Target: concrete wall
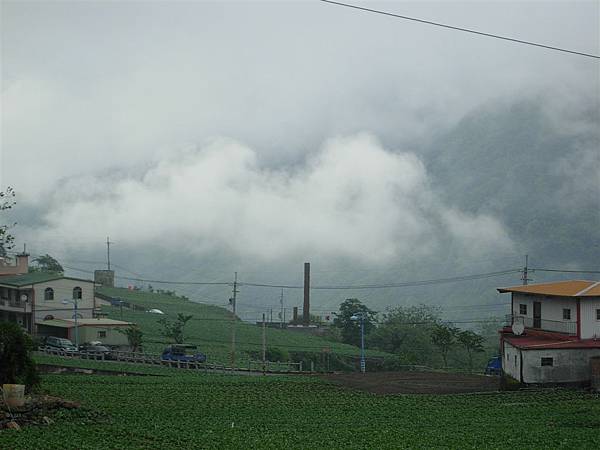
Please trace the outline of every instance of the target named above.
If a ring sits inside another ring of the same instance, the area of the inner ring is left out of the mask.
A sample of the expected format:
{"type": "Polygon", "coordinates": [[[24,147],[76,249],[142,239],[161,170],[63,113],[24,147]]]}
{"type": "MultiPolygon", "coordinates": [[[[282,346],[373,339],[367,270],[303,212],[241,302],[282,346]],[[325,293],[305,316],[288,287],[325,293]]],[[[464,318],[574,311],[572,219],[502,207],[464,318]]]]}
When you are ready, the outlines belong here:
{"type": "Polygon", "coordinates": [[[78,300],[78,312],[80,318],[93,318],[94,296],[94,286],[93,282],[74,280],[64,278],[35,285],[35,318],[36,322],[42,322],[45,316],[51,315],[57,319],[70,319],[74,317],[73,304],[69,303],[66,305],[62,304],[62,299],[73,300],[73,289],[79,286],[82,290],[82,299],[78,300]],[[44,300],[44,292],[47,287],[54,289],[54,300],[44,300]]]}
{"type": "Polygon", "coordinates": [[[596,310],[600,309],[600,297],[582,297],[580,300],[581,322],[581,338],[585,339],[589,338],[600,337],[600,321],[596,320],[596,310]]]}
{"type": "Polygon", "coordinates": [[[520,362],[521,356],[521,350],[512,346],[512,345],[507,342],[504,342],[502,366],[504,372],[509,375],[516,380],[520,382],[520,373],[521,367],[520,362]]]}
{"type": "Polygon", "coordinates": [[[94,270],[94,280],[96,283],[106,287],[114,287],[114,282],[115,272],[112,270],[94,270]]]}
{"type": "Polygon", "coordinates": [[[513,310],[515,314],[519,315],[519,304],[526,304],[528,309],[527,313],[527,317],[533,318],[533,302],[537,301],[541,302],[541,320],[563,321],[563,308],[567,308],[571,309],[571,321],[576,321],[576,301],[574,298],[564,297],[555,297],[535,295],[529,295],[521,293],[513,293],[513,310]]]}
{"type": "MultiPolygon", "coordinates": [[[[127,327],[94,326],[85,325],[79,327],[79,341],[81,344],[95,341],[99,341],[106,345],[114,346],[128,346],[127,336],[117,331],[118,328],[125,328],[127,327]],[[105,332],[105,337],[101,337],[100,332],[105,332]]],[[[69,337],[74,343],[75,336],[74,327],[69,330],[69,337]]]]}
{"type": "Polygon", "coordinates": [[[28,254],[21,254],[17,255],[14,261],[9,258],[4,257],[0,259],[0,275],[15,275],[24,274],[28,273],[28,254]]]}
{"type": "MultiPolygon", "coordinates": [[[[555,297],[539,295],[534,295],[519,293],[513,293],[512,302],[513,314],[520,315],[520,304],[527,304],[527,317],[533,320],[533,303],[537,301],[541,302],[541,319],[560,322],[576,322],[577,318],[577,304],[576,299],[567,297],[555,297]],[[563,320],[563,309],[568,307],[571,311],[571,320],[563,320]]],[[[545,327],[552,331],[552,324],[545,323],[545,327]]],[[[563,331],[557,323],[555,331],[563,331]]]]}
{"type": "Polygon", "coordinates": [[[544,350],[523,350],[523,382],[528,383],[562,383],[585,382],[590,380],[591,375],[590,362],[590,358],[596,356],[600,356],[600,349],[548,349],[544,350]],[[541,357],[549,357],[553,358],[553,366],[541,366],[541,357]]]}

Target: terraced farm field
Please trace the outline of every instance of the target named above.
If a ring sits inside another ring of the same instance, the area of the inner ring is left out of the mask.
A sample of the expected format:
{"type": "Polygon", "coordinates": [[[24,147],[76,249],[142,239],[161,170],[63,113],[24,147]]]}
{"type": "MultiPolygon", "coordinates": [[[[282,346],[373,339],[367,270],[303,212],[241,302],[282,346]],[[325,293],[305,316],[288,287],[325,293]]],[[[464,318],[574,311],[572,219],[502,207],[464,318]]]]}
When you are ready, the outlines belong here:
{"type": "MultiPolygon", "coordinates": [[[[173,320],[179,313],[194,315],[186,326],[186,342],[198,345],[199,349],[208,355],[210,362],[228,362],[230,353],[231,331],[231,313],[225,308],[193,302],[180,297],[118,288],[101,288],[100,292],[105,295],[122,299],[148,309],[156,308],[165,312],[164,316],[123,308],[123,320],[134,322],[141,326],[145,336],[144,350],[150,352],[161,352],[167,342],[161,334],[161,327],[157,322],[162,316],[173,320]]],[[[292,331],[267,328],[267,345],[291,352],[297,351],[318,353],[327,348],[332,353],[339,355],[350,355],[358,357],[360,351],[357,347],[327,340],[320,337],[292,331]]],[[[262,329],[254,324],[238,321],[236,325],[237,345],[237,360],[248,359],[248,352],[259,352],[262,345],[262,329]]],[[[120,307],[104,306],[102,308],[112,319],[121,319],[120,307]]],[[[367,356],[392,356],[383,352],[368,351],[367,356]]]]}
{"type": "Polygon", "coordinates": [[[84,406],[100,413],[80,411],[66,413],[50,426],[27,428],[19,432],[10,430],[0,432],[0,449],[84,449],[273,448],[328,448],[457,448],[600,448],[600,399],[598,395],[566,390],[458,395],[377,395],[336,386],[315,377],[297,376],[255,377],[174,373],[168,376],[144,376],[44,375],[44,388],[51,394],[78,401],[84,406]]]}

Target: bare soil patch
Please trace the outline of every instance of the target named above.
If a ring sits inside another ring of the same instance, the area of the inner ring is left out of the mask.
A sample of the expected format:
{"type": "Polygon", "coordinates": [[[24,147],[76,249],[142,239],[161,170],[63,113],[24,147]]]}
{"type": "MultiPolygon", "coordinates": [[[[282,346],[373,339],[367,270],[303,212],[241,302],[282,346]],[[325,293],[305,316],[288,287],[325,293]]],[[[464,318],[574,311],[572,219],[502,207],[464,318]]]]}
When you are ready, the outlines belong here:
{"type": "Polygon", "coordinates": [[[500,378],[496,377],[480,375],[407,371],[405,372],[377,372],[364,374],[360,373],[344,373],[323,375],[325,379],[349,388],[362,390],[377,394],[448,394],[496,391],[500,389],[500,378]]]}

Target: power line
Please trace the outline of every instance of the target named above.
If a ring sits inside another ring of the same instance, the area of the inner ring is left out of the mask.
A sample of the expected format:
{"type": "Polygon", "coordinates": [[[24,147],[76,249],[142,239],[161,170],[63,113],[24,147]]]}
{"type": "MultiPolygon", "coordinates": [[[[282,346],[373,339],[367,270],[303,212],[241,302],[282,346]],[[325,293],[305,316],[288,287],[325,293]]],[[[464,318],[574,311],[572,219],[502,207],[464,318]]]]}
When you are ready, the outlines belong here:
{"type": "MultiPolygon", "coordinates": [[[[311,286],[311,290],[349,290],[378,289],[421,286],[463,281],[468,281],[494,277],[515,273],[520,273],[522,269],[509,269],[507,270],[443,278],[393,283],[362,285],[335,285],[311,286]]],[[[190,285],[203,285],[232,286],[232,282],[211,282],[189,281],[154,280],[141,278],[114,276],[119,279],[159,284],[190,285]]],[[[237,282],[237,286],[259,287],[283,289],[303,289],[304,285],[291,285],[272,283],[237,282]]],[[[88,273],[94,273],[87,270],[64,266],[67,269],[88,273]]]]}
{"type": "MultiPolygon", "coordinates": [[[[226,286],[230,286],[233,284],[230,282],[211,282],[189,281],[178,281],[160,280],[148,279],[137,277],[133,277],[115,276],[115,279],[144,282],[147,283],[164,284],[187,285],[211,285],[226,286]]],[[[95,272],[92,271],[63,265],[63,267],[72,270],[80,272],[85,273],[93,274],[95,272]]]]}
{"type": "MultiPolygon", "coordinates": [[[[511,269],[501,271],[444,278],[393,283],[381,284],[359,285],[337,285],[323,286],[311,286],[311,290],[350,290],[373,289],[395,288],[404,287],[412,287],[439,284],[462,281],[468,281],[494,277],[521,272],[521,269],[511,269]]],[[[240,282],[240,286],[246,286],[272,288],[297,289],[303,289],[302,285],[287,285],[263,283],[258,283],[240,282]]]]}
{"type": "Polygon", "coordinates": [[[600,270],[577,270],[559,269],[555,269],[535,268],[531,268],[528,270],[532,271],[547,272],[569,273],[576,273],[595,274],[600,274],[600,270]]]}
{"type": "Polygon", "coordinates": [[[324,3],[363,11],[397,18],[407,20],[454,30],[488,37],[542,48],[596,59],[600,59],[600,56],[571,50],[567,49],[514,38],[494,34],[475,30],[431,21],[407,16],[369,8],[359,6],[330,0],[318,0],[324,3]]]}

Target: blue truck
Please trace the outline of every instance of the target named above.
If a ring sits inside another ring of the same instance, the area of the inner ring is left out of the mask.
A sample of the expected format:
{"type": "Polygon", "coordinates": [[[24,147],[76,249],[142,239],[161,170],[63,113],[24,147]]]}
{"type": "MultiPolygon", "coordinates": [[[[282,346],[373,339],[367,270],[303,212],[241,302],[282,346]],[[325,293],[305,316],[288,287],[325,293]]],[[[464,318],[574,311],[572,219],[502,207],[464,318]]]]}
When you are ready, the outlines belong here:
{"type": "Polygon", "coordinates": [[[502,371],[502,357],[500,356],[495,356],[489,360],[485,369],[485,374],[488,375],[501,375],[502,371]]]}
{"type": "Polygon", "coordinates": [[[180,344],[174,344],[166,347],[161,354],[161,360],[165,362],[183,362],[202,363],[206,362],[207,357],[204,353],[198,352],[191,353],[190,350],[195,350],[198,348],[194,345],[180,344]]]}

